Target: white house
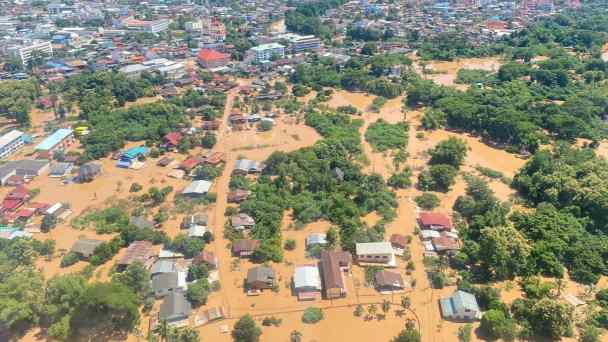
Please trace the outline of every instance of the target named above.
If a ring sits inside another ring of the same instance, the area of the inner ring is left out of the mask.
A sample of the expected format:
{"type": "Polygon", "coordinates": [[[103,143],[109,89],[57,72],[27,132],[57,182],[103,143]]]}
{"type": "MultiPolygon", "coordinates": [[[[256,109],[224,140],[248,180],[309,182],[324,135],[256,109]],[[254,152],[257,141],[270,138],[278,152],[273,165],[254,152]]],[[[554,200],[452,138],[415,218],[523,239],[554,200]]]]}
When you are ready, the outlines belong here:
{"type": "Polygon", "coordinates": [[[366,264],[390,267],[397,267],[397,262],[394,251],[390,242],[371,242],[369,243],[356,243],[356,253],[357,261],[361,264],[366,264]]]}

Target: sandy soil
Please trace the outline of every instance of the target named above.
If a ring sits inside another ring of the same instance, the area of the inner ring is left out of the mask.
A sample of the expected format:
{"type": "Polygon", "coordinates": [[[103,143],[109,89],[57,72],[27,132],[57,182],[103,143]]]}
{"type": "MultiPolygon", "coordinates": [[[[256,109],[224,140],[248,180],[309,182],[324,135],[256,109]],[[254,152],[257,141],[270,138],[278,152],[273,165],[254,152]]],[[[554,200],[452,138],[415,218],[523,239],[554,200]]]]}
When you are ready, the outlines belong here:
{"type": "MultiPolygon", "coordinates": [[[[426,69],[434,72],[430,74],[424,74],[424,78],[432,80],[436,83],[448,86],[454,86],[459,89],[467,89],[466,85],[455,84],[457,74],[460,69],[477,69],[496,72],[503,63],[497,58],[491,57],[493,58],[473,58],[461,59],[449,62],[445,61],[431,61],[426,63],[426,69]]],[[[422,63],[418,61],[415,65],[416,70],[421,73],[422,69],[422,63]]]]}

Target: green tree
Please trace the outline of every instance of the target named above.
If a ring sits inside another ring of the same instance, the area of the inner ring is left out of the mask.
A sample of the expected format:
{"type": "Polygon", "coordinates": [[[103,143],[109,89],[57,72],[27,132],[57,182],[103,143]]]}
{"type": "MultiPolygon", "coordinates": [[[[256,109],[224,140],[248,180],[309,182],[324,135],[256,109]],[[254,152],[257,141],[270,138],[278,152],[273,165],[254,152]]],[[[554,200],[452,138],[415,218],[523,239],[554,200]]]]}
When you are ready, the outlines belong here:
{"type": "Polygon", "coordinates": [[[188,287],[186,294],[187,299],[196,307],[206,304],[209,292],[209,284],[207,279],[200,279],[190,284],[188,287]]]}
{"type": "Polygon", "coordinates": [[[490,338],[493,339],[502,339],[506,341],[513,341],[516,336],[516,323],[513,319],[507,318],[502,310],[490,310],[485,312],[482,318],[480,326],[480,330],[490,338]]]}
{"type": "Polygon", "coordinates": [[[391,342],[420,342],[421,338],[420,334],[416,329],[411,327],[407,327],[407,328],[402,330],[396,337],[391,340],[391,342]]]}
{"type": "Polygon", "coordinates": [[[471,341],[472,333],[472,326],[471,324],[467,324],[458,328],[458,338],[459,342],[469,342],[471,341]]]}
{"type": "Polygon", "coordinates": [[[44,280],[40,272],[31,267],[27,266],[11,270],[8,274],[2,276],[0,282],[0,324],[9,329],[14,329],[20,327],[25,327],[38,324],[41,316],[44,310],[44,280]]]}
{"type": "Polygon", "coordinates": [[[464,162],[467,152],[467,146],[464,140],[455,137],[451,137],[446,140],[439,142],[434,148],[429,151],[431,157],[429,164],[433,165],[442,164],[450,165],[458,169],[464,162]]]}
{"type": "Polygon", "coordinates": [[[105,333],[115,330],[120,331],[130,331],[139,323],[139,301],[136,294],[128,287],[120,283],[114,282],[109,283],[94,283],[87,288],[81,299],[75,309],[71,319],[71,326],[73,327],[90,329],[90,331],[94,331],[98,329],[105,333]]]}
{"type": "Polygon", "coordinates": [[[232,337],[235,342],[258,342],[262,333],[261,329],[257,326],[255,321],[251,316],[247,314],[237,321],[232,332],[232,337]]]}
{"type": "Polygon", "coordinates": [[[414,199],[418,206],[425,210],[431,210],[437,207],[440,203],[439,199],[435,194],[427,192],[426,192],[418,196],[414,199]]]}
{"type": "Polygon", "coordinates": [[[486,228],[481,230],[481,236],[479,244],[479,258],[486,269],[494,274],[495,278],[500,280],[509,279],[519,274],[521,274],[525,266],[527,259],[530,254],[530,247],[521,233],[511,226],[500,226],[502,227],[486,228]]]}
{"type": "Polygon", "coordinates": [[[141,262],[136,262],[129,265],[123,272],[119,273],[115,273],[112,278],[112,281],[120,283],[125,285],[136,293],[142,298],[149,293],[151,289],[150,284],[150,273],[146,269],[141,262]]]}
{"type": "Polygon", "coordinates": [[[455,178],[459,171],[454,167],[450,165],[437,164],[430,167],[430,168],[421,172],[418,177],[418,186],[421,190],[428,191],[434,191],[447,192],[455,182],[455,178]]]}

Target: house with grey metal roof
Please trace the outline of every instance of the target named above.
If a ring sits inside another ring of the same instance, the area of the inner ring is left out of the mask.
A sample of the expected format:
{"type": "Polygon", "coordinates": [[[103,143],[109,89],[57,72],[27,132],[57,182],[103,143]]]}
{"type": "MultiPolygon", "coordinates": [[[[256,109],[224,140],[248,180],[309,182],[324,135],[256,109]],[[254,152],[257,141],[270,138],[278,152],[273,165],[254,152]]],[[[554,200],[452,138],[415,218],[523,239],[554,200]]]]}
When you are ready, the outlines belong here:
{"type": "Polygon", "coordinates": [[[296,267],[293,278],[293,287],[294,291],[297,295],[299,300],[313,300],[320,297],[322,289],[320,273],[317,265],[302,265],[296,267]]]}
{"type": "Polygon", "coordinates": [[[178,265],[176,260],[172,259],[159,259],[155,261],[150,270],[150,274],[153,276],[157,274],[166,273],[177,272],[181,269],[178,265]]]}
{"type": "Polygon", "coordinates": [[[187,274],[184,272],[170,272],[168,273],[163,273],[157,274],[152,277],[152,287],[156,297],[158,298],[163,297],[167,295],[173,291],[185,290],[187,288],[186,279],[187,274]]]}
{"type": "Polygon", "coordinates": [[[195,180],[182,191],[182,195],[189,196],[201,196],[207,194],[212,184],[211,182],[204,180],[195,180]]]}
{"type": "Polygon", "coordinates": [[[440,299],[440,304],[442,316],[444,319],[448,319],[462,321],[468,321],[480,319],[482,314],[474,295],[464,291],[458,290],[449,297],[440,299]]]}
{"type": "Polygon", "coordinates": [[[240,213],[231,217],[231,224],[232,228],[238,230],[251,229],[255,227],[255,220],[250,216],[244,213],[240,213]]]}
{"type": "Polygon", "coordinates": [[[265,165],[256,161],[245,159],[240,159],[236,161],[233,171],[233,174],[245,175],[253,173],[261,173],[265,165]]]}
{"type": "Polygon", "coordinates": [[[159,315],[159,320],[165,321],[170,325],[182,325],[185,321],[186,325],[192,310],[191,304],[187,300],[184,295],[182,291],[172,291],[166,296],[160,306],[159,315]]]}
{"type": "Polygon", "coordinates": [[[73,168],[74,164],[69,162],[57,162],[59,163],[55,163],[50,166],[49,177],[54,178],[59,178],[64,177],[70,173],[73,168]]]}
{"type": "Polygon", "coordinates": [[[71,249],[71,251],[79,255],[83,258],[89,258],[93,253],[96,248],[104,242],[100,240],[90,239],[78,239],[74,244],[71,249]]]}

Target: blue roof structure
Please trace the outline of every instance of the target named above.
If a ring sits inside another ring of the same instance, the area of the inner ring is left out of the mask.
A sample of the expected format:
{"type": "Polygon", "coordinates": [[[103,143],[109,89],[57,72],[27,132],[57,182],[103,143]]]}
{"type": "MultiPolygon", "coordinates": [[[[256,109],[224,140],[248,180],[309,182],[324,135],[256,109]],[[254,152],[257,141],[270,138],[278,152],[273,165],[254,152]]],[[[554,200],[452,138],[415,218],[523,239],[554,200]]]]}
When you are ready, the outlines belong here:
{"type": "Polygon", "coordinates": [[[46,151],[50,150],[69,136],[73,134],[73,129],[67,129],[63,128],[57,130],[52,134],[43,140],[40,144],[36,146],[35,150],[40,151],[46,151]]]}
{"type": "Polygon", "coordinates": [[[480,311],[478,304],[474,295],[467,292],[462,291],[458,290],[450,297],[441,299],[440,304],[443,318],[451,318],[457,316],[461,316],[465,312],[472,312],[479,313],[480,311]]]}
{"type": "Polygon", "coordinates": [[[131,160],[138,158],[140,156],[145,156],[149,153],[149,149],[145,146],[139,146],[130,149],[125,152],[121,155],[121,159],[124,160],[124,159],[131,160]]]}

